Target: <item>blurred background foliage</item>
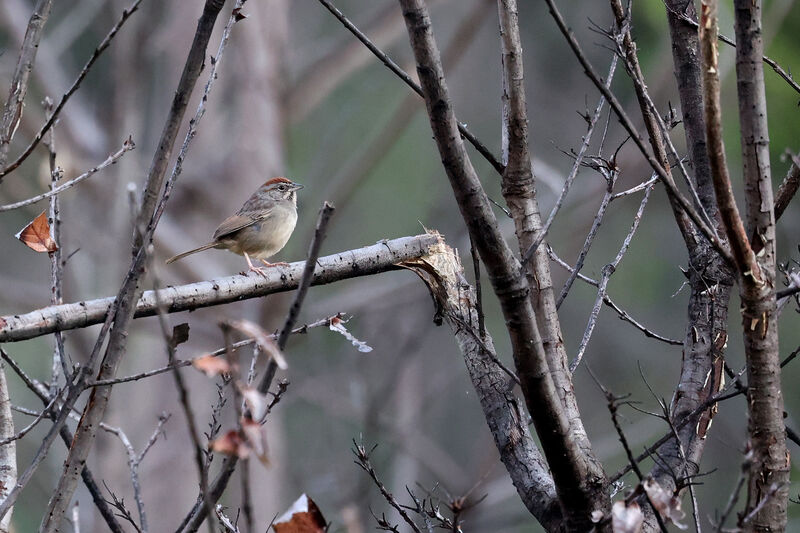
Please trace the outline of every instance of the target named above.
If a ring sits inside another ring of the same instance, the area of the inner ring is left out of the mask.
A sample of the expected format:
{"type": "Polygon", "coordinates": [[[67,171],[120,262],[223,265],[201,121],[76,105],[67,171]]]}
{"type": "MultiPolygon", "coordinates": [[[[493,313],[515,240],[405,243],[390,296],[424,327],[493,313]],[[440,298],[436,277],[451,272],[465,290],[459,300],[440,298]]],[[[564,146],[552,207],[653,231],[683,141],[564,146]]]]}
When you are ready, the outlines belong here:
{"type": "MultiPolygon", "coordinates": [[[[370,55],[317,1],[261,0],[247,3],[248,18],[235,27],[210,103],[156,237],[156,258],[146,283],[176,284],[233,274],[245,266],[240,258],[213,250],[165,268],[163,258],[206,241],[218,223],[268,177],[283,174],[303,184],[298,229],[278,260],[303,260],[319,206],[327,198],[337,205],[323,255],[433,228],[441,231],[469,265],[466,233],[433,144],[422,101],[370,55]]],[[[336,531],[368,531],[375,526],[368,512],[389,510],[350,455],[352,438],[379,445],[372,457],[381,478],[401,500],[407,485],[420,495],[487,497],[464,516],[465,531],[539,531],[520,502],[503,469],[449,330],[433,326],[430,296],[410,272],[394,272],[312,289],[300,319],[309,322],[342,311],[353,316],[347,327],[375,350],[361,355],[341,337],[318,328],[288,342],[290,388],[269,422],[272,467],[251,466],[258,522],[264,525],[305,491],[317,502],[336,531]]],[[[145,1],[65,109],[57,128],[58,163],[69,178],[102,161],[131,134],[138,148],[113,167],[62,195],[63,247],[67,254],[65,302],[114,295],[128,265],[130,236],[129,183],[141,188],[203,1],[145,1]]],[[[599,99],[540,2],[520,2],[532,151],[542,212],[548,213],[573,162],[566,152],[579,147],[587,126],[581,115],[599,99]]],[[[496,154],[500,145],[500,60],[495,3],[485,0],[431,0],[433,22],[458,116],[496,154]]],[[[108,423],[122,427],[141,447],[164,410],[173,413],[165,434],[142,465],[142,482],[148,513],[157,530],[172,530],[194,501],[198,487],[189,441],[169,375],[116,387],[108,423]]],[[[687,256],[661,189],[656,189],[634,242],[608,288],[611,298],[658,334],[683,339],[688,291],[682,289],[687,256]]],[[[56,1],[40,47],[23,119],[11,153],[19,153],[44,120],[43,97],[59,98],[127,3],[120,0],[56,1]]],[[[604,307],[585,360],[607,387],[640,403],[640,408],[658,412],[657,398],[669,401],[677,381],[682,349],[649,339],[604,307]]],[[[0,231],[0,315],[25,312],[49,304],[49,262],[16,242],[14,234],[46,206],[41,204],[1,214],[0,231]]],[[[745,435],[744,399],[726,401],[715,419],[701,471],[711,472],[697,489],[703,521],[722,508],[738,472],[745,435]]],[[[634,1],[633,29],[646,77],[660,110],[678,106],[664,6],[660,1],[634,1]]],[[[220,347],[223,338],[216,324],[221,318],[249,318],[272,330],[282,323],[290,297],[279,295],[169,317],[172,324],[189,321],[192,334],[177,356],[187,358],[220,347]]],[[[605,181],[590,169],[582,169],[548,239],[559,256],[573,263],[600,202],[605,181]]],[[[335,4],[410,73],[414,68],[399,8],[393,1],[339,0],[335,4]]],[[[799,95],[768,69],[766,73],[774,182],[777,186],[788,168],[785,150],[798,150],[799,95]]],[[[598,455],[612,474],[626,463],[603,398],[584,368],[574,376],[584,420],[598,455]]],[[[800,5],[790,0],[765,1],[766,52],[791,72],[800,56],[800,5]]],[[[611,57],[605,37],[592,29],[610,27],[611,13],[603,2],[573,0],[561,6],[595,66],[605,73],[611,57]]],[[[615,255],[639,203],[635,196],[613,202],[583,270],[594,278],[615,255]]],[[[3,0],[0,4],[0,86],[4,97],[33,1],[3,0]]],[[[17,531],[34,530],[61,467],[65,449],[57,444],[15,509],[17,531]]],[[[122,445],[110,435],[100,435],[89,465],[116,493],[133,502],[122,445]]],[[[154,319],[136,320],[123,375],[163,365],[167,357],[154,319]]],[[[732,177],[740,183],[739,146],[733,50],[721,45],[725,136],[732,177]]],[[[0,186],[0,201],[5,204],[42,192],[49,180],[42,148],[0,186]]],[[[578,281],[560,310],[568,354],[577,349],[596,291],[578,281]]],[[[5,347],[32,376],[47,380],[53,339],[43,338],[5,347]]],[[[627,408],[623,428],[637,451],[668,430],[660,420],[627,408]]],[[[619,151],[619,191],[648,178],[651,172],[630,142],[619,151]]],[[[779,222],[779,261],[797,260],[800,213],[795,204],[779,222]]],[[[509,346],[495,300],[484,290],[487,325],[504,360],[510,361],[509,346]]],[[[217,394],[213,382],[188,370],[194,408],[205,417],[217,394]]],[[[792,384],[800,377],[796,362],[785,370],[787,422],[798,429],[800,401],[792,384]]],[[[733,299],[727,361],[734,370],[743,366],[738,307],[733,299]]],[[[87,356],[97,328],[67,333],[67,351],[76,363],[87,356]]],[[[800,341],[795,308],[787,307],[781,321],[782,352],[789,353],[800,341]]],[[[499,176],[472,150],[471,155],[489,195],[500,200],[499,176]]],[[[633,117],[639,116],[631,85],[620,65],[613,86],[633,117]]],[[[78,492],[84,531],[105,530],[83,489],[78,492]]],[[[9,374],[13,404],[40,408],[16,377],[9,374]]],[[[19,465],[27,465],[44,430],[38,427],[19,447],[19,465]]],[[[602,153],[610,156],[625,136],[612,116],[602,153]]],[[[732,35],[730,5],[722,3],[722,32],[732,35]]],[[[224,504],[238,507],[238,483],[232,483],[224,504]]],[[[799,529],[800,514],[792,504],[790,530],[799,529]]],[[[508,238],[513,238],[513,224],[498,211],[508,238]]],[[[564,271],[553,265],[555,287],[565,280],[564,271]]],[[[678,125],[672,139],[683,150],[683,131],[678,125]]],[[[226,413],[225,428],[233,426],[233,413],[226,413]]]]}

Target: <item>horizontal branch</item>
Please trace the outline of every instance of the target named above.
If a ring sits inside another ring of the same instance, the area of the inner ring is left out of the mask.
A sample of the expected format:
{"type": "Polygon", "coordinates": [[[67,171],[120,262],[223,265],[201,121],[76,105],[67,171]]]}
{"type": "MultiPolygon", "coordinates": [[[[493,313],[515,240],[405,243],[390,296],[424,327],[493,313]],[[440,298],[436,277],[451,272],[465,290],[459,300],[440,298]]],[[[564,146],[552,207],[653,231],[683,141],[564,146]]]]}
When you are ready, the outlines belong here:
{"type": "MultiPolygon", "coordinates": [[[[264,275],[239,275],[160,289],[157,298],[153,291],[145,291],[137,304],[134,317],[154,316],[157,312],[157,300],[170,313],[214,306],[296,289],[305,265],[305,261],[292,263],[287,268],[278,266],[267,269],[264,275]]],[[[320,258],[311,285],[320,285],[351,278],[375,274],[396,268],[395,264],[425,255],[430,247],[439,242],[440,237],[436,235],[420,235],[383,241],[367,247],[346,251],[320,258]]],[[[103,322],[115,298],[110,297],[80,302],[51,306],[24,314],[0,317],[0,342],[16,342],[59,331],[85,327],[103,322]]]]}

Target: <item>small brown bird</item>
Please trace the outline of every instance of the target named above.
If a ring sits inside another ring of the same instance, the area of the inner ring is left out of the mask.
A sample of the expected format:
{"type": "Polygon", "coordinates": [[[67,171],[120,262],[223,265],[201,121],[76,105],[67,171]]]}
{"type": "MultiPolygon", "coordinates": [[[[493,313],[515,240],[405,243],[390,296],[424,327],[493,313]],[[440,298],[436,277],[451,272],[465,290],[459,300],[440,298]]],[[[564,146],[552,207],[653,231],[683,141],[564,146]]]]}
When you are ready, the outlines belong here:
{"type": "Polygon", "coordinates": [[[260,260],[267,266],[275,266],[265,260],[281,250],[290,238],[297,222],[296,192],[304,186],[283,177],[275,177],[264,183],[243,205],[236,214],[229,217],[220,224],[213,235],[212,241],[204,245],[172,257],[165,262],[169,264],[194,253],[213,248],[226,249],[234,253],[244,256],[251,271],[262,272],[259,268],[253,267],[250,257],[260,260]]]}

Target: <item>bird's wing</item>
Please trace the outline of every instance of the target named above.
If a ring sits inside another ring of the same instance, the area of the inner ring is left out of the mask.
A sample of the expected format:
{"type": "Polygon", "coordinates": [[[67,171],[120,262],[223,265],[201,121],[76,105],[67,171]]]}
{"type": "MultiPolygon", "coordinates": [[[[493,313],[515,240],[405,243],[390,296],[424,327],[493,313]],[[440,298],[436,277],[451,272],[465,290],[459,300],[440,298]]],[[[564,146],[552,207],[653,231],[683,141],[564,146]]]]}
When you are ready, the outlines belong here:
{"type": "Polygon", "coordinates": [[[218,227],[212,238],[216,241],[244,228],[254,224],[270,216],[272,209],[267,210],[253,211],[242,211],[225,219],[218,227]]]}

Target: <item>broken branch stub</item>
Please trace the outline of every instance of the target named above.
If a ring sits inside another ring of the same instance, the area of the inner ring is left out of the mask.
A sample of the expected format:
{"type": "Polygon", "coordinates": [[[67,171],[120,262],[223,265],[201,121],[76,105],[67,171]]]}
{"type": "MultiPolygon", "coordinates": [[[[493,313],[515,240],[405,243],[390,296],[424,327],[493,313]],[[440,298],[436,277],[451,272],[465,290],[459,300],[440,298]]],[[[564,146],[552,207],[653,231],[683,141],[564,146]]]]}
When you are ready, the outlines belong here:
{"type": "Polygon", "coordinates": [[[428,231],[439,239],[420,256],[403,261],[397,264],[416,273],[428,287],[436,308],[434,320],[439,325],[445,320],[452,331],[464,359],[470,377],[501,458],[523,502],[545,528],[556,530],[562,519],[553,481],[546,464],[529,431],[527,411],[514,394],[515,377],[497,357],[491,336],[480,332],[475,292],[467,281],[459,256],[436,231],[428,231]]]}

